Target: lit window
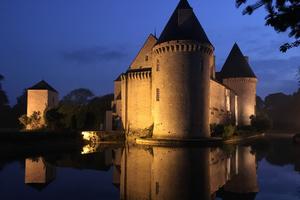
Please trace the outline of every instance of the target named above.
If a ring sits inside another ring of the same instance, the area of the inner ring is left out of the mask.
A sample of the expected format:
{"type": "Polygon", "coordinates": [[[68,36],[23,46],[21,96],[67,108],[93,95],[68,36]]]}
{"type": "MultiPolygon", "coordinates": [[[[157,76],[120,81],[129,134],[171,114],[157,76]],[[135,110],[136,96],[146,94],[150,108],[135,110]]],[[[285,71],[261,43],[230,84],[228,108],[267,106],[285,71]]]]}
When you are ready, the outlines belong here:
{"type": "Polygon", "coordinates": [[[156,101],[159,101],[160,99],[160,89],[158,87],[156,90],[156,101]]]}

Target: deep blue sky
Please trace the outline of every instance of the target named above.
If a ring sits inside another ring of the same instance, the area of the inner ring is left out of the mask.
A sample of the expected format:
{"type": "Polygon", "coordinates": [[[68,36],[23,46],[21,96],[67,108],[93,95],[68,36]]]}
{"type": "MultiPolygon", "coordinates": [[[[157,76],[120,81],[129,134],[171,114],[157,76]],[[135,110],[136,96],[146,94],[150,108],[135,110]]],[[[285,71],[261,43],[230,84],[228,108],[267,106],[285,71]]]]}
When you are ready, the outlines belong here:
{"type": "MultiPolygon", "coordinates": [[[[61,97],[71,90],[80,87],[90,88],[96,95],[102,95],[113,91],[113,79],[127,68],[148,35],[156,30],[159,35],[177,4],[179,0],[50,0],[0,0],[0,74],[4,75],[6,79],[3,85],[9,96],[11,103],[15,103],[15,98],[21,94],[23,89],[43,79],[47,81],[60,92],[61,97]]],[[[235,7],[234,0],[189,0],[195,12],[216,50],[218,69],[221,68],[234,42],[238,43],[244,54],[250,56],[250,62],[259,79],[258,94],[264,96],[270,93],[279,91],[290,93],[298,89],[295,76],[297,68],[300,64],[300,48],[291,50],[285,54],[280,53],[278,49],[281,44],[289,40],[286,33],[278,35],[272,28],[264,26],[265,11],[262,9],[251,16],[245,16],[241,14],[242,10],[235,7]]]]}

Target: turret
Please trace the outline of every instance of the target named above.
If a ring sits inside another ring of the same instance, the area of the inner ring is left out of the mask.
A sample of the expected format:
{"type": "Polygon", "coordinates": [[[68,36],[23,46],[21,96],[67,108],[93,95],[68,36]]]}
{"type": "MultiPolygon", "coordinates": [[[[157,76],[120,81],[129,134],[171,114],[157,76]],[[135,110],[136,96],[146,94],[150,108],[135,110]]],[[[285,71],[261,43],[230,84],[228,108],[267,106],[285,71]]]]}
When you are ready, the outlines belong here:
{"type": "Polygon", "coordinates": [[[256,91],[257,79],[248,62],[249,58],[244,56],[237,44],[235,43],[221,71],[221,76],[224,84],[233,90],[238,96],[238,125],[250,125],[251,121],[250,120],[250,116],[255,115],[256,97],[256,91]]]}
{"type": "Polygon", "coordinates": [[[152,93],[153,117],[154,123],[153,138],[175,138],[179,139],[186,138],[190,138],[209,137],[209,106],[210,72],[214,62],[214,48],[210,42],[187,0],[180,0],[178,5],[167,24],[153,49],[153,65],[152,72],[153,78],[152,93]]]}
{"type": "Polygon", "coordinates": [[[27,117],[31,116],[35,113],[39,113],[39,114],[41,118],[39,124],[34,126],[30,125],[29,125],[25,128],[29,129],[34,129],[39,128],[45,125],[44,115],[46,110],[46,109],[50,109],[55,107],[58,105],[59,101],[58,92],[45,81],[43,80],[28,89],[27,90],[27,117]]]}

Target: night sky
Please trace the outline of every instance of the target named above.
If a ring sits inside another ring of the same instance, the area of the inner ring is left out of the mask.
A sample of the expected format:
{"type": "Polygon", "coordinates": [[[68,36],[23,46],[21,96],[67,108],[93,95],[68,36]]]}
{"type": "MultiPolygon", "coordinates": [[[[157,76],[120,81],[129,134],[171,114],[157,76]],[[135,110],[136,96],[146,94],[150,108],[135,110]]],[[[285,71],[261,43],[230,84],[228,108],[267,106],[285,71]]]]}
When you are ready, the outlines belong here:
{"type": "MultiPolygon", "coordinates": [[[[20,95],[25,88],[31,86],[43,78],[59,91],[61,97],[73,89],[83,87],[91,89],[97,95],[102,95],[113,91],[113,80],[122,72],[126,70],[149,34],[156,30],[158,37],[177,4],[178,0],[52,0],[0,0],[0,73],[6,77],[3,86],[7,93],[12,104],[16,102],[16,97],[20,95]]],[[[265,11],[262,9],[250,16],[242,16],[242,9],[237,9],[233,0],[191,0],[189,1],[216,50],[217,62],[217,69],[221,68],[234,43],[238,43],[244,54],[250,56],[250,63],[259,79],[258,88],[258,95],[263,97],[269,93],[280,92],[291,93],[297,90],[296,74],[297,68],[300,64],[300,48],[291,50],[284,54],[279,51],[279,46],[283,43],[290,40],[286,33],[277,34],[272,28],[264,26],[265,11]]]]}

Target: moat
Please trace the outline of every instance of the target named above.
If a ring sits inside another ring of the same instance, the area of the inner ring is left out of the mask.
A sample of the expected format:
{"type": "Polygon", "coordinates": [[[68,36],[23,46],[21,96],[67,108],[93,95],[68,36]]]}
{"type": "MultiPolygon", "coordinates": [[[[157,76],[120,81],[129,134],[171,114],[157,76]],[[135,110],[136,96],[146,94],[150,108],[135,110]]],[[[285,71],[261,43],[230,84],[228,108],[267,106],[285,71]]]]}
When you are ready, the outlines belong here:
{"type": "Polygon", "coordinates": [[[169,147],[156,147],[133,145],[112,145],[86,146],[81,149],[68,152],[56,152],[16,157],[8,156],[3,152],[1,153],[0,168],[0,199],[7,199],[129,199],[210,199],[300,199],[300,188],[300,146],[293,144],[290,138],[265,138],[247,144],[206,147],[169,147]]]}

